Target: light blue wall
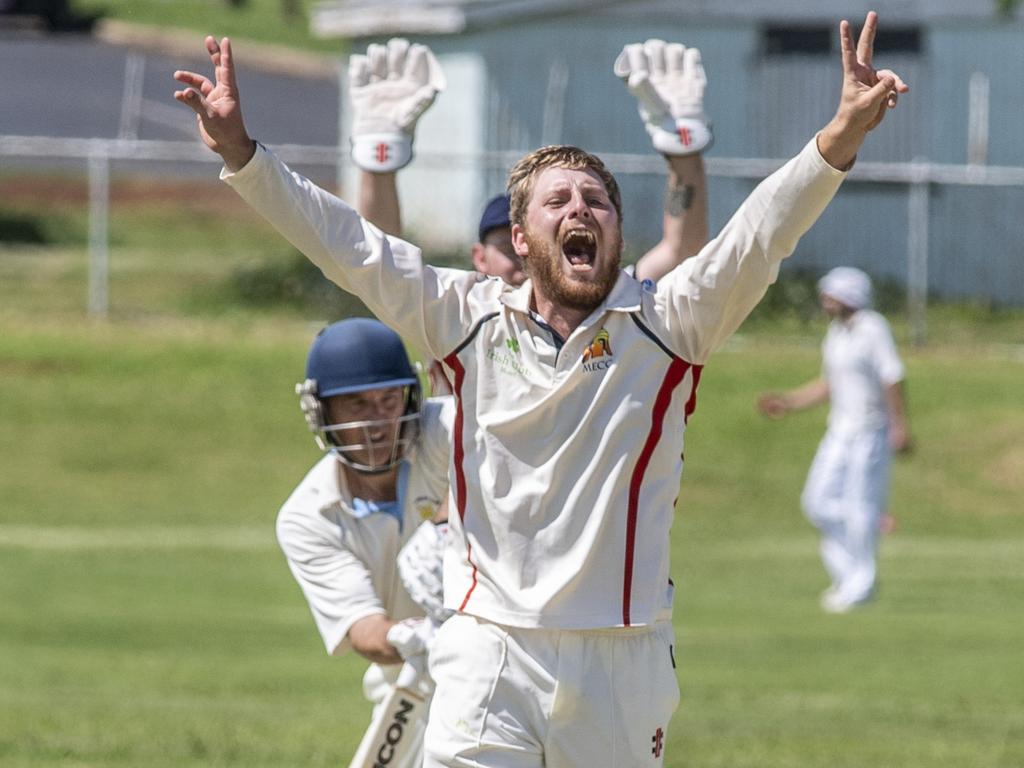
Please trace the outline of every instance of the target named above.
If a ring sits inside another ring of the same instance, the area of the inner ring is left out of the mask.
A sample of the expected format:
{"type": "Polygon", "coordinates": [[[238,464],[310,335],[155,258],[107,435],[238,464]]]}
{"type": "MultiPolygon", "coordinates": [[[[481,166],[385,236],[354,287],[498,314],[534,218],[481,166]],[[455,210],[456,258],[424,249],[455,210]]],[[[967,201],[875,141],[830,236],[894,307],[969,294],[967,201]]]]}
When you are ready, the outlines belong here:
{"type": "MultiPolygon", "coordinates": [[[[715,124],[716,143],[709,157],[792,157],[836,109],[841,73],[838,56],[763,58],[760,52],[760,29],[756,20],[678,23],[663,17],[618,17],[569,17],[426,40],[441,53],[471,49],[481,54],[487,66],[483,147],[525,152],[547,141],[574,143],[594,152],[643,153],[651,151],[631,97],[610,70],[622,45],[655,36],[700,47],[710,82],[705,105],[715,124]],[[545,93],[553,61],[564,60],[569,73],[561,135],[542,136],[545,93]]],[[[921,55],[892,57],[885,62],[907,79],[913,89],[865,145],[860,161],[906,162],[919,158],[958,164],[966,161],[968,77],[977,68],[991,77],[990,164],[1024,166],[1024,22],[968,21],[934,22],[923,30],[921,55]]],[[[930,291],[937,295],[1024,305],[1024,188],[940,188],[933,190],[930,223],[930,291]]],[[[889,184],[848,183],[784,268],[822,271],[838,264],[858,265],[877,277],[902,281],[906,275],[907,227],[907,188],[889,184]]],[[[619,175],[625,206],[624,231],[633,256],[659,238],[664,176],[619,175]]],[[[717,231],[753,186],[748,180],[712,178],[710,193],[712,231],[717,231]]],[[[505,181],[502,169],[486,170],[481,188],[498,191],[505,181]]]]}

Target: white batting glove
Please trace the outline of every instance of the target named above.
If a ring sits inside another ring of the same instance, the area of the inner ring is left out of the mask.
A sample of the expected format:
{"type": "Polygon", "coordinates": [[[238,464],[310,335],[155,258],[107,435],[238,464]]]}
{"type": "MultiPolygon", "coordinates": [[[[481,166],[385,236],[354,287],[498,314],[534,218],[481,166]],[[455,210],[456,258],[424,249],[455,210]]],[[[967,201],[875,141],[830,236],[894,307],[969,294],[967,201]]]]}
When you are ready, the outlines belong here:
{"type": "Polygon", "coordinates": [[[655,149],[662,154],[679,156],[697,154],[709,148],[713,142],[711,124],[703,110],[703,97],[707,81],[699,50],[652,38],[646,42],[627,45],[615,60],[614,73],[623,80],[637,101],[639,112],[655,149]]]}
{"type": "Polygon", "coordinates": [[[403,666],[396,681],[396,686],[415,690],[416,686],[431,685],[427,681],[427,655],[438,625],[428,618],[419,617],[406,619],[395,624],[388,630],[386,637],[388,643],[392,645],[404,661],[403,666]]]}
{"type": "Polygon", "coordinates": [[[348,73],[353,116],[351,132],[352,157],[357,166],[370,172],[390,172],[400,169],[411,161],[415,123],[447,83],[440,66],[429,48],[400,38],[393,38],[385,45],[371,44],[365,55],[357,54],[350,57],[348,73]]]}
{"type": "Polygon", "coordinates": [[[443,556],[447,538],[448,527],[447,523],[436,524],[431,521],[425,521],[420,525],[400,551],[397,560],[397,565],[400,578],[410,597],[425,611],[428,616],[439,624],[444,622],[454,612],[443,606],[443,556]]]}

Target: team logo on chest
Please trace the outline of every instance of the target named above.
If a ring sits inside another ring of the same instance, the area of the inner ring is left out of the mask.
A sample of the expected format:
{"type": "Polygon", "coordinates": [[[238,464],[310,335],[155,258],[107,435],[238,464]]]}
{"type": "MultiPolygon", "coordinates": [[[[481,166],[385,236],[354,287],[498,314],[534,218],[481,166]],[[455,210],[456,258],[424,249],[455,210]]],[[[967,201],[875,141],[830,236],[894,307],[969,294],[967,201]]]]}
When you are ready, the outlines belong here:
{"type": "Polygon", "coordinates": [[[584,370],[589,372],[609,369],[613,362],[613,353],[610,342],[610,335],[603,327],[595,336],[591,343],[585,348],[582,358],[584,370]]]}

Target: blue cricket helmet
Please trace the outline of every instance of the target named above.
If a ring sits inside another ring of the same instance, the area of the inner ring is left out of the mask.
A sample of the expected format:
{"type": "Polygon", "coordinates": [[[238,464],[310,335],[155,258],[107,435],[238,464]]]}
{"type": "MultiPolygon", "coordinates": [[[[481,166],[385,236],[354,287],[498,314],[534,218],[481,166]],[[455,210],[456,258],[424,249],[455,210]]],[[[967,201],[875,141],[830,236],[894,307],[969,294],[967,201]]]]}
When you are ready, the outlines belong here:
{"type": "Polygon", "coordinates": [[[365,318],[351,318],[328,325],[314,339],[307,357],[305,381],[295,386],[302,411],[319,447],[334,454],[338,460],[361,472],[374,473],[386,471],[394,467],[417,439],[420,414],[420,383],[399,336],[377,320],[365,318]],[[340,395],[402,386],[405,390],[405,414],[396,420],[352,421],[335,424],[328,423],[324,399],[340,395]],[[360,455],[372,455],[384,445],[387,449],[387,460],[359,459],[360,455]],[[393,436],[383,443],[372,435],[386,428],[393,436]],[[360,435],[343,441],[343,435],[360,435]]]}
{"type": "Polygon", "coordinates": [[[385,387],[418,385],[419,380],[410,362],[400,337],[393,331],[378,321],[368,318],[350,318],[329,325],[318,334],[308,353],[305,376],[317,382],[316,395],[321,398],[342,394],[385,387]]]}

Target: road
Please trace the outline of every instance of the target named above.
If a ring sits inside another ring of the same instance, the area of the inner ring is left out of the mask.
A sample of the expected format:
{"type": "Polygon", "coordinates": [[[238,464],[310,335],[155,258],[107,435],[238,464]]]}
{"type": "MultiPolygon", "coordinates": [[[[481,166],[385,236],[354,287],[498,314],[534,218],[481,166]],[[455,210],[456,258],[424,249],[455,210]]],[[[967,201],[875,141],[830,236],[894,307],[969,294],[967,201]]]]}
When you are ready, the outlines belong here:
{"type": "MultiPolygon", "coordinates": [[[[0,37],[0,135],[29,135],[77,138],[107,138],[130,137],[161,140],[196,140],[195,120],[191,111],[173,100],[173,70],[184,67],[210,74],[209,60],[202,56],[202,38],[196,34],[196,57],[179,57],[161,53],[147,53],[99,41],[86,35],[6,36],[0,37]],[[141,68],[139,92],[125,100],[127,70],[141,68]]],[[[236,44],[236,58],[240,60],[238,78],[244,113],[251,134],[268,144],[298,144],[331,145],[337,143],[338,85],[333,76],[303,77],[268,72],[242,65],[242,53],[236,44]]],[[[0,163],[11,164],[11,158],[0,158],[0,163]]]]}

